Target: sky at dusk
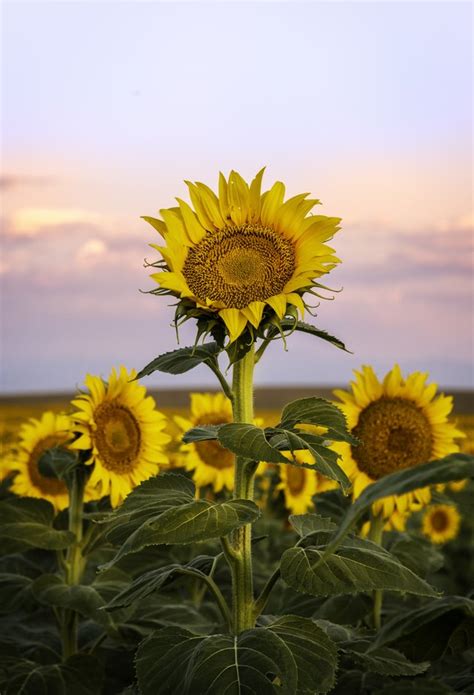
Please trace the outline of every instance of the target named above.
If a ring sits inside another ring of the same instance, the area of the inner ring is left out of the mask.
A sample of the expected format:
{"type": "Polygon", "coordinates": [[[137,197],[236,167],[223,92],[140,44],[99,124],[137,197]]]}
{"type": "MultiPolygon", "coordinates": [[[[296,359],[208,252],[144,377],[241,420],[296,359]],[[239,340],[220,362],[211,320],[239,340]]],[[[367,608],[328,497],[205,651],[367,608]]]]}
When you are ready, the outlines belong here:
{"type": "MultiPolygon", "coordinates": [[[[287,354],[280,343],[272,345],[256,373],[257,384],[345,384],[360,364],[373,364],[381,376],[397,361],[404,370],[426,369],[444,387],[473,387],[472,256],[472,5],[468,2],[33,2],[7,2],[3,3],[2,125],[1,384],[4,393],[74,389],[88,372],[106,375],[114,364],[140,368],[158,354],[177,347],[168,300],[138,292],[155,287],[142,261],[155,253],[146,244],[161,242],[156,232],[139,218],[174,205],[174,196],[187,197],[184,179],[203,181],[215,188],[219,171],[237,170],[248,180],[266,164],[265,186],[282,179],[289,196],[307,190],[323,202],[317,213],[343,217],[342,228],[332,243],[343,263],[323,281],[343,291],[319,307],[314,323],[344,340],[353,356],[306,336],[292,335],[287,354]]],[[[213,386],[213,375],[202,368],[181,377],[157,375],[144,381],[148,386],[213,386]]],[[[193,342],[190,324],[181,331],[181,346],[193,342]]]]}

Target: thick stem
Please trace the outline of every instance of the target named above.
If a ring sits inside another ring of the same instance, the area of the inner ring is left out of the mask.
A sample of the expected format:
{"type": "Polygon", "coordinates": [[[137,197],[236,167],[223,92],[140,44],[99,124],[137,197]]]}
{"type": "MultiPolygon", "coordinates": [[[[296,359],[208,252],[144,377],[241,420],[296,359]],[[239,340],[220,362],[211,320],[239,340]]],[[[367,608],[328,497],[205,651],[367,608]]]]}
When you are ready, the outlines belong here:
{"type": "MultiPolygon", "coordinates": [[[[235,531],[233,535],[233,546],[235,553],[231,561],[233,592],[233,627],[236,634],[253,627],[255,622],[254,611],[253,582],[251,546],[251,537],[252,525],[248,524],[235,531]]],[[[234,422],[253,423],[253,385],[254,353],[253,346],[248,353],[238,362],[234,365],[233,374],[233,391],[234,395],[233,410],[234,422]]],[[[256,466],[241,457],[236,457],[235,466],[234,499],[253,499],[253,484],[256,466]]]]}
{"type": "MultiPolygon", "coordinates": [[[[382,546],[383,530],[385,522],[382,513],[381,513],[371,519],[370,526],[369,539],[382,546]]],[[[381,626],[381,613],[383,597],[383,590],[375,590],[373,593],[373,621],[375,630],[379,630],[381,626]]]]}
{"type": "MultiPolygon", "coordinates": [[[[69,521],[68,528],[75,536],[75,543],[68,549],[65,566],[65,582],[69,585],[74,585],[80,583],[84,567],[84,560],[81,546],[83,534],[83,516],[84,492],[86,479],[84,473],[79,467],[73,471],[73,477],[69,486],[69,521]]],[[[78,651],[77,637],[79,617],[75,610],[64,609],[61,630],[61,635],[64,660],[78,651]]]]}

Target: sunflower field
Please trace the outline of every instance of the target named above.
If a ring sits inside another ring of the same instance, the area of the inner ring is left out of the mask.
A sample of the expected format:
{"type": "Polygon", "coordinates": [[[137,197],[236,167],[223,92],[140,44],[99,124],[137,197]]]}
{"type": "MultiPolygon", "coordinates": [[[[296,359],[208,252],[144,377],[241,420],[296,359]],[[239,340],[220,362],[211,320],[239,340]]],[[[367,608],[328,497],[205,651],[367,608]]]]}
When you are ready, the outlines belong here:
{"type": "Polygon", "coordinates": [[[353,380],[328,398],[312,395],[293,400],[280,409],[254,407],[254,374],[272,342],[290,346],[293,334],[301,331],[344,352],[346,343],[305,319],[313,301],[326,299],[331,291],[322,280],[340,261],[330,243],[340,228],[341,219],[311,213],[318,201],[303,194],[285,200],[285,186],[279,181],[262,193],[263,169],[248,183],[235,171],[219,177],[217,193],[204,183],[187,183],[190,201],[160,211],[160,218],[144,217],[162,240],[151,245],[159,256],[151,264],[154,296],[174,299],[176,329],[186,321],[196,327],[195,343],[155,357],[139,371],[124,365],[112,367],[107,377],[89,374],[71,401],[7,408],[3,414],[0,511],[1,563],[0,693],[7,695],[244,695],[332,693],[336,695],[437,695],[474,692],[474,556],[473,539],[474,415],[455,413],[452,395],[442,393],[426,372],[403,373],[397,363],[383,376],[366,364],[355,370],[353,380]],[[163,409],[142,383],[151,373],[184,374],[198,367],[212,370],[217,391],[190,393],[188,406],[179,410],[163,409]]]}

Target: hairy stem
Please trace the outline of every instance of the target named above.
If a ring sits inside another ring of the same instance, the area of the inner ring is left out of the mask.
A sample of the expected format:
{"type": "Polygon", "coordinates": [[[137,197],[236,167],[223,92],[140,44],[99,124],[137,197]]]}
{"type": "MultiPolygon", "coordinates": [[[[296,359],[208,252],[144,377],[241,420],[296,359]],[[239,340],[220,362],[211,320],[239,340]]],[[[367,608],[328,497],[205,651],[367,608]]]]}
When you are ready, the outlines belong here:
{"type": "MultiPolygon", "coordinates": [[[[381,546],[382,544],[384,521],[382,513],[380,513],[376,516],[372,517],[370,524],[369,539],[381,546]]],[[[383,596],[383,591],[381,589],[373,591],[373,621],[375,630],[379,630],[381,626],[381,615],[383,596]]]]}
{"type": "MultiPolygon", "coordinates": [[[[236,634],[253,627],[255,622],[254,613],[253,582],[251,547],[251,524],[247,524],[234,532],[232,540],[233,551],[230,562],[232,574],[233,596],[233,627],[236,634]]],[[[233,366],[233,417],[235,422],[253,423],[253,385],[254,351],[252,346],[248,353],[233,366]]],[[[254,477],[256,469],[256,465],[241,457],[236,457],[235,466],[234,498],[253,500],[254,477]]]]}

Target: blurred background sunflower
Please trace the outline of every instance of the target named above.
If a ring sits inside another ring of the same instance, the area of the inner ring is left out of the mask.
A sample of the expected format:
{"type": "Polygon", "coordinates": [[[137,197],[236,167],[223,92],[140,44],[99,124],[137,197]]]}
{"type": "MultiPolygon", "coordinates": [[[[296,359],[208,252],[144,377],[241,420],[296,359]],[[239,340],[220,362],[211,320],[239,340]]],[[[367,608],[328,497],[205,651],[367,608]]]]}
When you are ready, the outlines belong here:
{"type": "MultiPolygon", "coordinates": [[[[281,464],[278,470],[280,482],[275,489],[283,491],[285,506],[292,514],[303,514],[314,508],[315,504],[313,499],[316,494],[339,488],[337,483],[325,477],[315,470],[300,466],[289,464],[287,465],[281,464]]],[[[292,453],[297,463],[313,464],[314,460],[311,454],[307,451],[296,451],[292,453]]],[[[285,454],[290,459],[290,454],[285,454]]]]}
{"type": "Polygon", "coordinates": [[[422,533],[426,536],[435,544],[441,544],[456,538],[459,532],[461,523],[461,517],[455,505],[446,504],[437,504],[429,507],[423,515],[422,524],[422,533]]]}
{"type": "MultiPolygon", "coordinates": [[[[332,446],[341,456],[340,462],[353,484],[353,496],[355,500],[369,484],[392,472],[413,467],[458,451],[459,447],[455,440],[466,436],[448,418],[453,406],[453,397],[437,394],[437,384],[426,384],[428,373],[414,372],[404,378],[397,364],[386,375],[381,383],[371,366],[363,366],[360,372],[355,370],[355,380],[351,382],[351,391],[337,389],[333,392],[341,401],[338,405],[346,417],[350,429],[361,443],[357,446],[337,442],[332,446]]],[[[375,515],[381,514],[388,520],[394,512],[403,515],[429,503],[431,498],[430,488],[423,488],[401,495],[391,495],[375,503],[373,509],[375,515]]]]}
{"type": "MultiPolygon", "coordinates": [[[[57,414],[47,411],[39,419],[32,418],[20,428],[18,445],[7,460],[5,468],[13,472],[14,476],[10,490],[16,495],[47,499],[59,511],[67,507],[69,503],[69,496],[65,482],[57,478],[43,475],[40,471],[38,465],[41,456],[49,449],[56,447],[70,448],[74,435],[74,424],[71,418],[65,414],[57,414]]],[[[97,498],[97,493],[88,482],[85,491],[85,501],[97,498]]]]}
{"type": "Polygon", "coordinates": [[[72,416],[80,436],[72,445],[73,449],[91,451],[87,462],[94,465],[89,484],[98,488],[100,496],[109,495],[113,507],[117,506],[136,485],[159,472],[161,465],[167,465],[168,459],[163,449],[171,438],[163,431],[166,425],[166,417],[157,410],[154,399],[146,394],[146,388],[133,381],[137,373],[132,369],[129,373],[123,365],[118,372],[112,368],[108,382],[104,382],[101,377],[88,375],[85,380],[89,392],[80,395],[72,402],[78,409],[72,416]]]}

